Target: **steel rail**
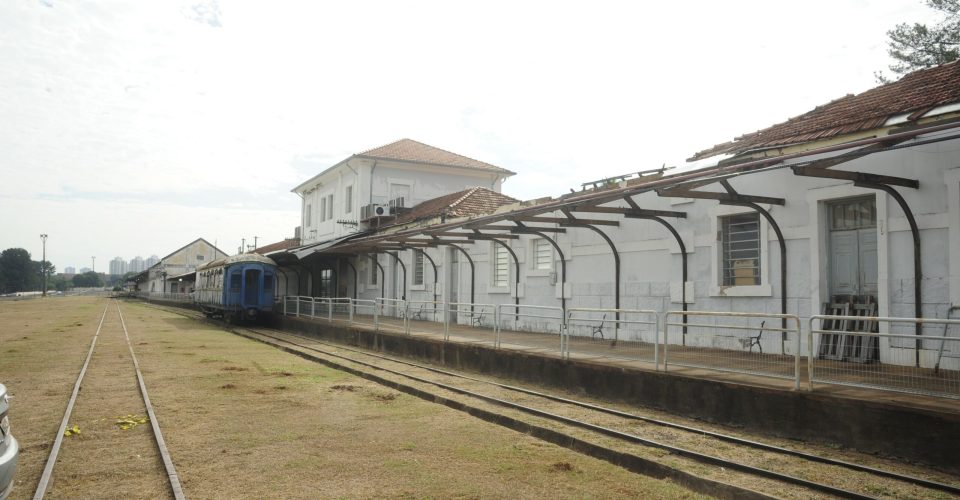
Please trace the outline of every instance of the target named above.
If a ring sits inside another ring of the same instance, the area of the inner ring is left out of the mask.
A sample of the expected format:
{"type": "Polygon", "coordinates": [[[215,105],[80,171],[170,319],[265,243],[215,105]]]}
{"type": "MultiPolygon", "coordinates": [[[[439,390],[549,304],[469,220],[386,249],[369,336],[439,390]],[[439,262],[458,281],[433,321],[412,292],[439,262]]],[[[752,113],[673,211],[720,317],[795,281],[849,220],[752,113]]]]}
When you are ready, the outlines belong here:
{"type": "Polygon", "coordinates": [[[305,339],[323,345],[413,367],[448,376],[485,384],[580,407],[625,418],[702,435],[741,445],[784,454],[817,462],[872,474],[955,494],[960,494],[960,486],[951,485],[846,461],[834,459],[774,445],[668,421],[634,414],[615,409],[537,391],[521,387],[476,378],[387,356],[345,346],[335,345],[297,334],[275,330],[284,334],[305,339]]]}
{"type": "Polygon", "coordinates": [[[164,439],[153,407],[149,397],[147,391],[138,360],[134,352],[121,310],[119,303],[116,303],[117,311],[121,321],[121,324],[130,354],[133,361],[140,390],[154,435],[156,443],[164,465],[174,498],[177,500],[185,500],[185,496],[177,473],[164,439]]]}
{"type": "MultiPolygon", "coordinates": [[[[637,444],[665,450],[677,455],[686,457],[694,460],[788,483],[846,498],[874,498],[869,496],[835,487],[717,457],[651,440],[613,429],[582,421],[478,393],[465,389],[426,379],[319,349],[276,337],[251,328],[244,328],[250,333],[320,353],[324,355],[340,359],[366,367],[409,379],[421,383],[430,385],[462,395],[475,398],[486,402],[595,432],[637,444]]],[[[298,336],[282,331],[284,335],[298,336]]]]}
{"type": "Polygon", "coordinates": [[[109,305],[104,308],[101,318],[87,354],[76,381],[65,411],[55,439],[34,495],[34,500],[39,500],[43,498],[49,485],[53,470],[55,466],[64,435],[84,377],[96,345],[109,305]]]}
{"type": "MultiPolygon", "coordinates": [[[[948,484],[907,475],[856,463],[824,457],[782,447],[664,420],[629,413],[589,403],[552,395],[524,388],[471,377],[383,355],[372,353],[338,344],[332,344],[281,330],[272,330],[285,335],[301,338],[317,344],[333,347],[339,350],[354,352],[367,356],[413,367],[440,374],[486,384],[509,390],[539,397],[625,418],[702,435],[741,445],[793,456],[807,460],[867,473],[954,494],[960,494],[960,486],[948,484]]],[[[260,331],[248,329],[258,334],[329,355],[366,365],[365,363],[340,355],[331,353],[267,335],[260,331]]],[[[178,315],[187,312],[177,310],[178,315]]],[[[371,365],[377,369],[389,370],[371,365]]]]}

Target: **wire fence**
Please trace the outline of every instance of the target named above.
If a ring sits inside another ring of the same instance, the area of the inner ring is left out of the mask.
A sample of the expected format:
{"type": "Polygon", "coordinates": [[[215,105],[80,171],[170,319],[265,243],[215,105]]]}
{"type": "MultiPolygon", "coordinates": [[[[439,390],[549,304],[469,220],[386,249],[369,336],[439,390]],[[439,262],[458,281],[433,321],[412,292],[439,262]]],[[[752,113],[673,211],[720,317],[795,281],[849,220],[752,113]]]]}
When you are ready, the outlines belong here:
{"type": "Polygon", "coordinates": [[[808,340],[810,351],[808,358],[809,387],[812,391],[815,383],[841,385],[960,399],[960,320],[816,315],[809,319],[808,340]],[[860,331],[851,331],[850,322],[857,322],[860,331]],[[922,335],[915,335],[919,324],[922,335]]]}
{"type": "Polygon", "coordinates": [[[800,386],[801,328],[799,318],[792,315],[726,312],[692,311],[669,311],[664,316],[663,367],[666,372],[671,365],[784,379],[793,379],[796,389],[800,386]]]}
{"type": "MultiPolygon", "coordinates": [[[[818,385],[842,385],[922,395],[960,399],[960,320],[813,315],[804,337],[799,317],[792,315],[706,311],[666,311],[589,308],[457,302],[415,301],[385,298],[365,299],[286,296],[277,301],[286,315],[370,325],[377,331],[384,329],[407,334],[441,334],[445,340],[478,342],[498,348],[504,346],[525,348],[582,358],[595,357],[652,363],[657,370],[692,369],[791,380],[795,389],[800,388],[802,359],[806,356],[810,391],[818,385]],[[919,324],[922,335],[915,334],[919,324]]],[[[155,294],[166,300],[190,300],[190,294],[155,294]]]]}
{"type": "Polygon", "coordinates": [[[565,351],[568,358],[573,354],[581,356],[598,356],[643,361],[657,364],[659,339],[659,316],[656,311],[645,310],[592,308],[568,308],[565,332],[565,351]]]}
{"type": "Polygon", "coordinates": [[[566,318],[563,308],[554,306],[520,305],[507,303],[497,305],[495,310],[496,344],[498,348],[504,343],[515,346],[530,347],[547,351],[557,350],[561,357],[565,351],[565,342],[566,318]]]}

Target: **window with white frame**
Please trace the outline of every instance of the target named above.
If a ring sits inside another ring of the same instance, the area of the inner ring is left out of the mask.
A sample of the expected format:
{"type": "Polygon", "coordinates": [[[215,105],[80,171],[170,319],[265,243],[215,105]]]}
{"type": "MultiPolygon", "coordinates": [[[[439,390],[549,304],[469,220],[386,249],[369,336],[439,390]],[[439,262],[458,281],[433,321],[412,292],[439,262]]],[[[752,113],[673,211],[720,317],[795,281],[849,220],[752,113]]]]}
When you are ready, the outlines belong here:
{"type": "Polygon", "coordinates": [[[370,257],[369,265],[370,271],[370,285],[378,285],[378,272],[377,257],[378,256],[374,255],[370,257]]]}
{"type": "Polygon", "coordinates": [[[320,218],[319,222],[323,222],[326,220],[327,216],[327,212],[326,201],[325,197],[322,197],[320,201],[320,218]]]}
{"type": "Polygon", "coordinates": [[[424,285],[424,259],[423,250],[416,249],[413,253],[413,285],[424,285]]]}
{"type": "Polygon", "coordinates": [[[494,243],[492,280],[492,286],[497,287],[507,287],[509,284],[509,258],[507,249],[500,244],[494,243]]]}
{"type": "Polygon", "coordinates": [[[534,245],[533,250],[534,269],[541,270],[550,270],[553,266],[553,249],[550,243],[543,238],[533,240],[534,245]]]}
{"type": "Polygon", "coordinates": [[[759,214],[753,213],[726,216],[720,218],[721,262],[721,286],[752,286],[761,284],[761,238],[759,214]]]}
{"type": "Polygon", "coordinates": [[[353,186],[351,185],[345,188],[344,205],[344,213],[352,213],[353,186]]]}
{"type": "Polygon", "coordinates": [[[306,204],[306,206],[304,218],[305,222],[305,226],[310,226],[312,223],[312,205],[310,204],[306,204]]]}
{"type": "Polygon", "coordinates": [[[327,198],[328,198],[328,219],[333,219],[334,217],[334,196],[333,194],[329,194],[327,198]]]}

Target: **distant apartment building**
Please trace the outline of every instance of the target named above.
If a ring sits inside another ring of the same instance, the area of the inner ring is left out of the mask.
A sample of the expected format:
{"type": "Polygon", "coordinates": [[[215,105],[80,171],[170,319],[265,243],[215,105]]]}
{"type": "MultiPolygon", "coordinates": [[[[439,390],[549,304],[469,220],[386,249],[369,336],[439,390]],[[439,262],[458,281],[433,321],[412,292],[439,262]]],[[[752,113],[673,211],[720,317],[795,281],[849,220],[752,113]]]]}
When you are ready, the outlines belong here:
{"type": "Polygon", "coordinates": [[[146,267],[144,259],[138,255],[129,261],[127,268],[127,272],[140,272],[145,271],[146,267]]]}
{"type": "Polygon", "coordinates": [[[91,271],[91,268],[87,267],[81,267],[79,271],[80,274],[86,273],[91,271]]]}
{"type": "Polygon", "coordinates": [[[147,259],[146,260],[145,265],[145,269],[144,270],[152,267],[161,261],[160,260],[160,259],[156,254],[152,255],[147,259]]]}
{"type": "Polygon", "coordinates": [[[118,256],[111,260],[109,266],[109,274],[114,275],[121,275],[127,272],[127,262],[122,258],[118,256]]]}
{"type": "Polygon", "coordinates": [[[69,267],[65,267],[63,271],[64,274],[69,274],[71,275],[76,274],[76,268],[71,266],[67,266],[69,267]]]}

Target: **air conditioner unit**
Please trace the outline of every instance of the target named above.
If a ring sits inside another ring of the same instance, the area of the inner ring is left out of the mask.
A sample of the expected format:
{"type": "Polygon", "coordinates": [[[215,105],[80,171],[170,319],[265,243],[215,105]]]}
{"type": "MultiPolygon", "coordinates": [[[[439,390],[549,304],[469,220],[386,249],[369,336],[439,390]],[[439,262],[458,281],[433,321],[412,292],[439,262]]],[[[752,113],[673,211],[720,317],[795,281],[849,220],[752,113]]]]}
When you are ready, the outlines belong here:
{"type": "Polygon", "coordinates": [[[390,206],[379,204],[369,204],[361,207],[361,221],[367,221],[374,218],[391,216],[394,212],[390,206]]]}

